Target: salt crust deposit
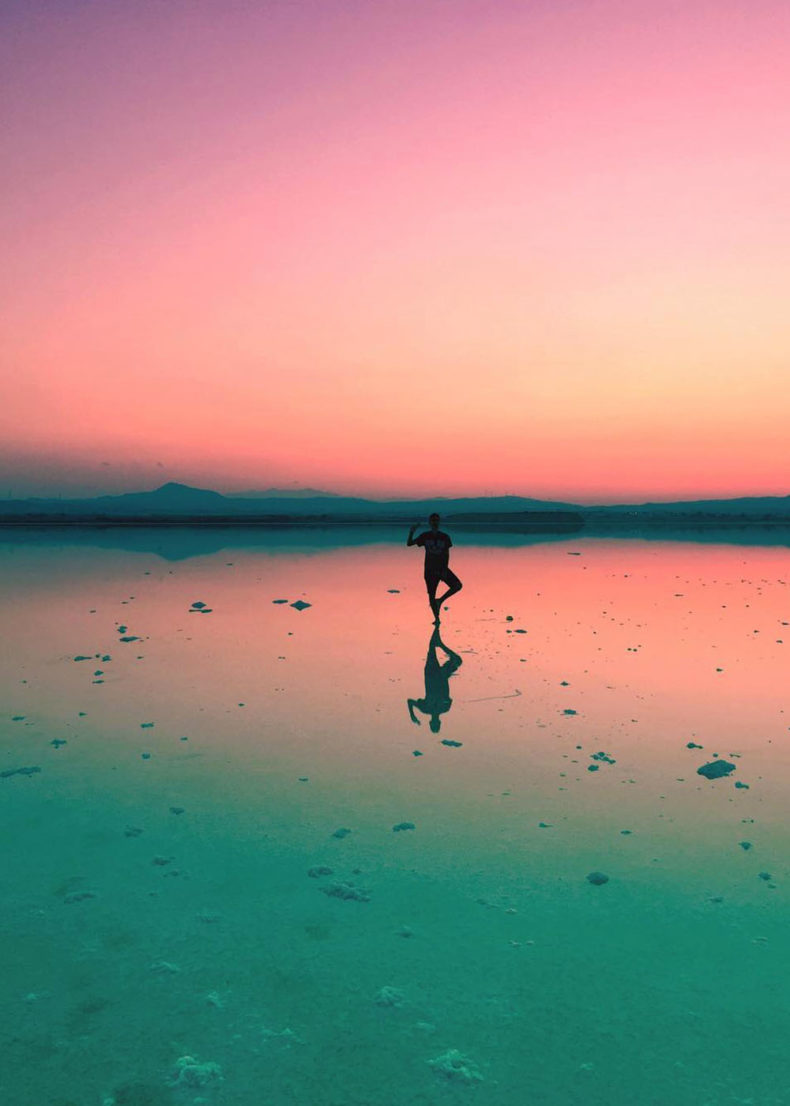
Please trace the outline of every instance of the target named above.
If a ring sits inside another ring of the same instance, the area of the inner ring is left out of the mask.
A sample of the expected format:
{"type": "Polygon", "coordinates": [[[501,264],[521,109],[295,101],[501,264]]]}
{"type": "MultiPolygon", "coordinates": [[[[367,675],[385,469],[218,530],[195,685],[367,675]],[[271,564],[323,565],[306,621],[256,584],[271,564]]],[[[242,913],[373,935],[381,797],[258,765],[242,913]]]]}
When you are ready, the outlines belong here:
{"type": "Polygon", "coordinates": [[[427,1062],[437,1073],[454,1082],[465,1083],[472,1083],[483,1080],[483,1077],[474,1061],[464,1056],[457,1049],[450,1049],[441,1055],[427,1062]]]}
{"type": "Polygon", "coordinates": [[[211,1062],[200,1063],[196,1058],[187,1055],[179,1058],[175,1064],[173,1075],[169,1081],[169,1085],[175,1087],[200,1088],[208,1086],[223,1080],[221,1069],[217,1063],[211,1062]]]}

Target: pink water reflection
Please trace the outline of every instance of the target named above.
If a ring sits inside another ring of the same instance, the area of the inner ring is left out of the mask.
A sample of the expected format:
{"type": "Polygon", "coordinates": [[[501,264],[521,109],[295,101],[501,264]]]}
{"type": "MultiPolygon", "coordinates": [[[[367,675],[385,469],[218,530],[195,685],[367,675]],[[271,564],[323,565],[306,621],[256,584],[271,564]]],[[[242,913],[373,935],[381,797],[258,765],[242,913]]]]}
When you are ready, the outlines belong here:
{"type": "MultiPolygon", "coordinates": [[[[118,738],[137,736],[141,722],[154,719],[157,733],[200,732],[226,753],[265,745],[329,762],[349,757],[376,760],[382,749],[428,739],[409,719],[407,699],[424,696],[424,664],[433,628],[421,576],[421,556],[395,543],[305,553],[232,550],[171,564],[151,555],[67,548],[5,558],[3,620],[14,649],[2,665],[3,693],[12,710],[53,725],[82,711],[118,738]],[[112,655],[110,662],[72,661],[74,656],[112,655]],[[141,640],[121,644],[118,625],[141,640]],[[211,614],[191,612],[195,601],[207,603],[211,614]],[[312,604],[301,612],[289,605],[298,599],[312,604]]],[[[484,738],[486,763],[553,735],[579,732],[645,767],[694,739],[708,750],[748,753],[759,770],[785,771],[789,714],[786,673],[790,636],[786,552],[777,549],[588,539],[515,548],[483,546],[457,539],[452,564],[466,585],[444,613],[441,638],[465,661],[448,685],[452,699],[437,737],[462,741],[468,755],[484,738]]]]}

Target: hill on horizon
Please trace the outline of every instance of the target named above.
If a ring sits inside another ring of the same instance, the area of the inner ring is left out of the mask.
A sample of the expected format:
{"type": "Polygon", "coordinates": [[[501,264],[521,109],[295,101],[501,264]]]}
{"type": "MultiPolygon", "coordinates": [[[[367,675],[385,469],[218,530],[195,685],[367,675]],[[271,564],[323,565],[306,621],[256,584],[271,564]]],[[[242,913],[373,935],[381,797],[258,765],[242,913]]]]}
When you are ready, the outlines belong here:
{"type": "Polygon", "coordinates": [[[445,511],[480,511],[568,510],[567,504],[513,496],[495,497],[471,497],[452,499],[437,497],[423,499],[375,500],[328,493],[293,495],[281,489],[274,489],[275,494],[256,498],[241,492],[229,497],[213,490],[196,488],[170,481],[151,491],[132,492],[75,499],[36,498],[0,501],[0,514],[40,513],[121,515],[126,514],[198,514],[239,516],[252,515],[322,515],[371,517],[390,516],[394,513],[425,517],[438,507],[445,511]]]}
{"type": "Polygon", "coordinates": [[[55,497],[0,500],[0,513],[7,517],[28,514],[90,515],[95,516],[197,515],[241,517],[254,515],[356,517],[372,518],[402,516],[417,522],[438,508],[443,515],[467,513],[510,513],[536,511],[574,511],[590,519],[607,515],[714,514],[790,516],[790,496],[742,497],[728,499],[593,505],[589,506],[513,495],[375,500],[307,489],[292,490],[270,489],[264,493],[235,493],[231,495],[170,481],[152,490],[70,499],[55,497]]]}

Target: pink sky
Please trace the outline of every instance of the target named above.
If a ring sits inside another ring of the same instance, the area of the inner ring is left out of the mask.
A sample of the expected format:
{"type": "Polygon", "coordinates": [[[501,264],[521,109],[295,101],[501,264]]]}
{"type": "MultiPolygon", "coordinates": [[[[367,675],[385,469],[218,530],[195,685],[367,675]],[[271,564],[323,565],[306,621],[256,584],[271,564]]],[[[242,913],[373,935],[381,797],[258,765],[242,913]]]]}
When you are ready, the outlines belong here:
{"type": "Polygon", "coordinates": [[[790,413],[788,277],[790,250],[790,8],[784,0],[614,0],[285,2],[31,2],[0,15],[3,125],[0,431],[0,495],[139,489],[174,479],[227,491],[297,484],[374,496],[506,492],[586,502],[790,492],[786,444],[790,413]]]}

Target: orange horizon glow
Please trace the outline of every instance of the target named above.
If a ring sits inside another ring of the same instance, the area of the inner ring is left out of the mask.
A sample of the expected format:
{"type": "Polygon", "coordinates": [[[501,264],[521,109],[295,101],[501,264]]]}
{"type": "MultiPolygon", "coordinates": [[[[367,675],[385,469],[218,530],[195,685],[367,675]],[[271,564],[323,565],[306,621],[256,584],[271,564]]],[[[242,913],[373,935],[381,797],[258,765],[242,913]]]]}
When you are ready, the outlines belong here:
{"type": "Polygon", "coordinates": [[[170,479],[227,492],[299,485],[373,498],[505,494],[586,503],[787,494],[790,326],[785,295],[790,179],[790,8],[779,0],[668,5],[660,0],[565,2],[358,3],[336,0],[290,5],[120,3],[101,7],[36,1],[0,15],[6,125],[0,145],[4,163],[0,495],[93,494],[154,487],[170,479]]]}

